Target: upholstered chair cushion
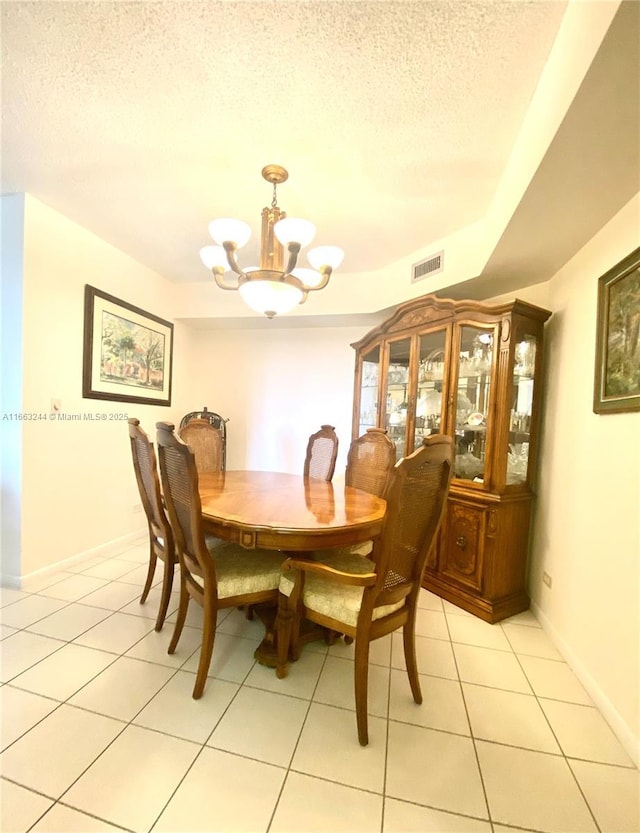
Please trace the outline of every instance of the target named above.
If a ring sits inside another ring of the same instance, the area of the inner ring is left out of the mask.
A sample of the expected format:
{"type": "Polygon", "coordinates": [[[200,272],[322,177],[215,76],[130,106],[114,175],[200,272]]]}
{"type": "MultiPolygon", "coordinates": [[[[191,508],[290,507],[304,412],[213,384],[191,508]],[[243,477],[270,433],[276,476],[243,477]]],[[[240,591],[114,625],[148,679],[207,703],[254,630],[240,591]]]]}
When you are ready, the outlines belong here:
{"type": "Polygon", "coordinates": [[[357,555],[361,557],[366,557],[370,555],[373,549],[373,541],[369,540],[361,543],[346,547],[342,547],[330,549],[317,550],[310,554],[314,560],[328,563],[328,559],[336,555],[357,555]]]}
{"type": "MultiPolygon", "coordinates": [[[[344,585],[313,573],[307,573],[305,577],[303,600],[305,607],[349,625],[356,627],[364,591],[363,587],[344,585]]],[[[336,570],[357,574],[371,573],[375,572],[375,565],[367,558],[339,550],[327,551],[327,556],[321,561],[336,570]]],[[[295,572],[284,572],[280,581],[279,591],[285,596],[289,596],[294,588],[295,572]]],[[[373,609],[373,620],[389,615],[402,607],[405,603],[404,599],[395,604],[383,606],[373,609]]]]}
{"type": "MultiPolygon", "coordinates": [[[[281,552],[258,549],[247,550],[236,544],[224,542],[210,550],[215,563],[218,599],[277,589],[281,578],[281,566],[286,557],[281,552]]],[[[193,578],[202,584],[202,580],[193,573],[193,578]]]]}
{"type": "Polygon", "coordinates": [[[208,550],[210,551],[218,547],[230,543],[222,539],[211,535],[205,534],[205,543],[208,550]]]}

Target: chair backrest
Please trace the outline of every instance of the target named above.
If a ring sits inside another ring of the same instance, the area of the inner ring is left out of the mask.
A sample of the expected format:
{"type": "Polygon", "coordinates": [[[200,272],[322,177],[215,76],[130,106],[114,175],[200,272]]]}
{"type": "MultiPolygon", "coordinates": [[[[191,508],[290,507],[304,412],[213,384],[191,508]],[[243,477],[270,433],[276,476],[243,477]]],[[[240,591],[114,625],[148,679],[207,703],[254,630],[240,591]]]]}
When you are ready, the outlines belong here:
{"type": "Polygon", "coordinates": [[[229,418],[224,418],[218,413],[209,411],[206,404],[201,411],[192,411],[183,416],[180,422],[178,431],[179,435],[186,424],[194,419],[201,419],[209,422],[213,427],[218,428],[223,432],[223,439],[226,432],[226,424],[229,420],[229,418]]]}
{"type": "Polygon", "coordinates": [[[198,487],[198,475],[194,453],[186,443],[176,435],[174,424],[159,421],[156,425],[157,431],[157,446],[163,492],[177,547],[179,559],[188,572],[215,580],[214,562],[209,556],[206,546],[201,513],[201,504],[198,487]]]}
{"type": "Polygon", "coordinates": [[[392,471],[386,495],[387,509],[383,531],[379,539],[374,543],[373,558],[377,566],[378,579],[374,588],[377,606],[418,592],[428,554],[434,542],[445,511],[452,471],[453,445],[451,438],[443,435],[431,435],[423,440],[423,444],[408,457],[401,460],[392,471]]]}
{"type": "Polygon", "coordinates": [[[348,454],[345,481],[346,485],[357,488],[380,497],[384,497],[388,482],[390,473],[396,462],[396,446],[387,435],[385,429],[369,428],[365,434],[352,441],[348,454]]]}
{"type": "Polygon", "coordinates": [[[208,420],[195,418],[189,421],[180,431],[180,437],[191,449],[195,455],[195,460],[198,473],[224,470],[224,455],[223,436],[221,430],[212,426],[208,420]]]}
{"type": "Polygon", "coordinates": [[[320,430],[310,436],[307,447],[303,473],[305,477],[331,481],[334,473],[338,448],[338,438],[332,425],[322,425],[320,430]]]}
{"type": "Polygon", "coordinates": [[[173,540],[169,523],[163,507],[155,452],[146,432],[141,428],[139,420],[134,418],[129,418],[128,425],[132,455],[135,474],[142,503],[149,525],[155,537],[162,538],[169,552],[173,540]]]}

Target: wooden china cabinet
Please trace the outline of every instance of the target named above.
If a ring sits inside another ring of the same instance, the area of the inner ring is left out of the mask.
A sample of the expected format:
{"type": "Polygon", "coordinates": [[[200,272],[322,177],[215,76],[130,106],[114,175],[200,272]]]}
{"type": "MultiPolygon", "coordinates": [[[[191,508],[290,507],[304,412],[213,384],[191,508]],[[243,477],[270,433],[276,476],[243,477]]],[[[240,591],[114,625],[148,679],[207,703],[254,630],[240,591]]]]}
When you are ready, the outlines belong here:
{"type": "Polygon", "coordinates": [[[410,454],[427,434],[443,433],[455,438],[455,464],[447,511],[439,539],[428,560],[423,583],[427,589],[491,623],[529,608],[525,586],[530,527],[535,484],[540,416],[543,327],[551,312],[517,300],[492,306],[473,301],[453,301],[429,295],[402,304],[389,319],[352,345],[356,351],[353,439],[372,427],[386,428],[397,447],[398,458],[410,454]]]}

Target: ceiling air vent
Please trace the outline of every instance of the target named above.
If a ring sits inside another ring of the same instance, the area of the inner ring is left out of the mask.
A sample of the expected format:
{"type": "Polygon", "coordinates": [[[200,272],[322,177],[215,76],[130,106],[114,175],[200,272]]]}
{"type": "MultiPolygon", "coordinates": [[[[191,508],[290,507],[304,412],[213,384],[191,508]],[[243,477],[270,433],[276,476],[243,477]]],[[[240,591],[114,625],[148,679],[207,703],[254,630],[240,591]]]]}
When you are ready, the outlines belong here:
{"type": "Polygon", "coordinates": [[[411,282],[415,283],[429,276],[442,272],[444,268],[444,251],[441,251],[413,265],[412,272],[411,282]]]}

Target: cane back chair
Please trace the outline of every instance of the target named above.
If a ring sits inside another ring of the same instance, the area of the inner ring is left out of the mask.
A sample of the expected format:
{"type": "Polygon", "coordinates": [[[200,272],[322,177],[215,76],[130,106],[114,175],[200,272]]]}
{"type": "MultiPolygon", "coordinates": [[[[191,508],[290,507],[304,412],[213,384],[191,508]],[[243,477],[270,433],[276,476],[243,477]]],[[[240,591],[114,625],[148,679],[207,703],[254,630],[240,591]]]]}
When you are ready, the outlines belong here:
{"type": "Polygon", "coordinates": [[[157,445],[164,496],[174,533],[180,568],[180,603],[174,631],[168,651],[171,655],[175,652],[185,623],[189,602],[193,600],[203,608],[203,638],[193,697],[198,700],[203,693],[212,656],[215,637],[217,613],[220,609],[277,600],[283,555],[278,552],[259,549],[247,550],[234,543],[223,543],[212,549],[207,548],[203,526],[201,504],[198,488],[198,475],[193,452],[185,442],[176,435],[172,424],[160,421],[157,425],[157,445]]]}
{"type": "Polygon", "coordinates": [[[179,432],[180,438],[190,447],[194,454],[196,466],[198,473],[220,471],[224,470],[224,451],[223,436],[221,430],[215,427],[207,420],[195,418],[189,421],[179,432]]]}
{"type": "Polygon", "coordinates": [[[400,461],[393,470],[386,495],[387,509],[382,535],[375,541],[371,558],[344,554],[333,566],[313,560],[290,558],[283,565],[277,622],[278,659],[277,677],[286,676],[288,658],[297,659],[300,624],[303,618],[353,638],[355,642],[354,682],[358,737],[361,745],[368,744],[367,700],[369,643],[402,627],[405,659],[412,695],[416,703],[422,702],[415,650],[415,626],[417,602],[427,556],[435,540],[445,509],[452,468],[452,440],[442,435],[431,435],[414,453],[400,461]]]}
{"type": "MultiPolygon", "coordinates": [[[[353,487],[384,498],[390,475],[396,461],[396,446],[387,435],[386,429],[370,428],[365,433],[351,442],[348,454],[345,481],[345,485],[353,487]]],[[[314,558],[330,564],[337,558],[346,553],[355,553],[366,556],[373,550],[373,541],[367,541],[360,544],[331,550],[318,550],[313,553],[314,558]]]]}
{"type": "Polygon", "coordinates": [[[144,604],[151,588],[158,558],[164,563],[162,591],[155,627],[156,632],[162,629],[167,610],[172,588],[175,567],[177,560],[172,530],[163,505],[155,453],[148,436],[141,427],[138,419],[129,418],[128,426],[134,469],[141,500],[148,524],[150,549],[148,571],[140,603],[144,604]]]}
{"type": "Polygon", "coordinates": [[[178,433],[181,437],[184,428],[188,423],[196,419],[206,421],[213,427],[219,430],[221,434],[222,444],[222,463],[221,470],[226,470],[227,431],[226,424],[230,418],[225,418],[218,413],[209,411],[205,404],[202,410],[190,412],[183,416],[179,425],[178,433]]]}
{"type": "Polygon", "coordinates": [[[322,425],[320,430],[309,437],[304,465],[303,474],[305,478],[313,478],[331,481],[335,470],[338,447],[338,438],[332,425],[322,425]]]}
{"type": "Polygon", "coordinates": [[[345,482],[347,486],[357,488],[380,497],[384,497],[390,473],[396,462],[396,446],[388,436],[385,429],[369,428],[366,433],[352,441],[348,452],[345,482]]]}

